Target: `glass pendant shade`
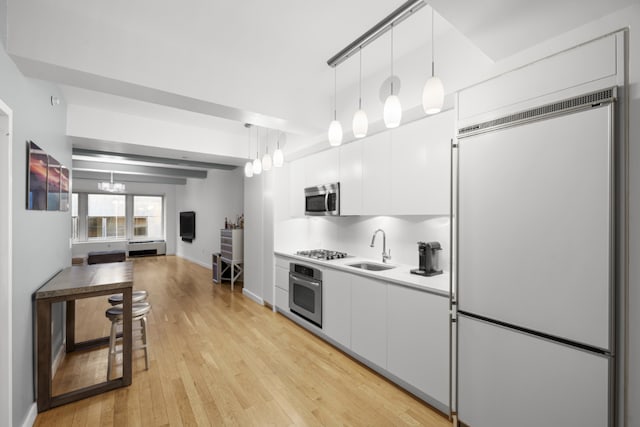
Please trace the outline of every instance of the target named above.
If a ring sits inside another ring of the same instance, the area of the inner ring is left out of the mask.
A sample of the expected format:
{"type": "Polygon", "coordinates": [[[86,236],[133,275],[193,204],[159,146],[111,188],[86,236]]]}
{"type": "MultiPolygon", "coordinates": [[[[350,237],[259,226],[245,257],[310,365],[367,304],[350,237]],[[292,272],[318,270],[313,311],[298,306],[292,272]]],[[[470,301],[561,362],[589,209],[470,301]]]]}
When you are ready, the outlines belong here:
{"type": "Polygon", "coordinates": [[[278,168],[283,166],[284,164],[284,156],[282,150],[279,148],[277,148],[274,153],[273,156],[273,166],[278,168]]]}
{"type": "Polygon", "coordinates": [[[342,127],[339,121],[333,120],[330,124],[328,132],[328,139],[331,146],[337,146],[341,145],[343,137],[343,132],[342,127]]]}
{"type": "Polygon", "coordinates": [[[395,128],[399,126],[401,121],[402,115],[402,108],[398,96],[394,95],[389,95],[386,100],[384,105],[383,114],[383,118],[386,128],[395,128]]]}
{"type": "Polygon", "coordinates": [[[361,138],[366,136],[368,131],[368,119],[366,114],[364,110],[360,109],[354,114],[352,126],[354,135],[357,138],[361,138]]]}
{"type": "Polygon", "coordinates": [[[426,114],[434,114],[439,113],[442,109],[444,101],[444,89],[442,81],[438,77],[432,76],[426,83],[424,87],[422,99],[423,108],[426,114]]]}
{"type": "Polygon", "coordinates": [[[258,158],[256,158],[253,162],[252,168],[254,176],[255,175],[260,175],[262,171],[262,167],[261,160],[258,158]]]}
{"type": "Polygon", "coordinates": [[[250,161],[248,161],[245,165],[244,171],[245,175],[247,178],[251,178],[253,175],[253,163],[250,161]]]}
{"type": "Polygon", "coordinates": [[[263,156],[262,161],[262,168],[264,171],[268,171],[271,170],[272,166],[272,159],[269,153],[265,153],[263,156]]]}

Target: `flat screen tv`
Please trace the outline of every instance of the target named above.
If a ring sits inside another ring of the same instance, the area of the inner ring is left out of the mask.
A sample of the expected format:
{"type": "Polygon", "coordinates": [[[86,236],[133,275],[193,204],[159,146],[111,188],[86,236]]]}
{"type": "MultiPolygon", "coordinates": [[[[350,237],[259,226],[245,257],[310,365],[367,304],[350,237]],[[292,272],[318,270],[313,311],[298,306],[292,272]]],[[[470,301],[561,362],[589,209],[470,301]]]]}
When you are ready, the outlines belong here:
{"type": "Polygon", "coordinates": [[[195,238],[195,211],[186,211],[184,212],[180,212],[180,236],[183,241],[190,242],[195,238]]]}

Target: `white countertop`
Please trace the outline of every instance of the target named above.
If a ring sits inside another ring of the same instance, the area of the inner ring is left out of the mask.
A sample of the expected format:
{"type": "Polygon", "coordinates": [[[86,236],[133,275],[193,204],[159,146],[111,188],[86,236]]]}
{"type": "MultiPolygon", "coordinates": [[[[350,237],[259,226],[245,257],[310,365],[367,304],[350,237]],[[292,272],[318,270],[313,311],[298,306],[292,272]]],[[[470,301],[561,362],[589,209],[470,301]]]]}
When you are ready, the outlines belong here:
{"type": "Polygon", "coordinates": [[[274,251],[275,255],[286,257],[300,261],[359,275],[406,286],[422,290],[447,297],[449,296],[449,273],[446,271],[439,275],[427,277],[409,273],[418,266],[414,266],[392,263],[385,264],[396,268],[379,271],[366,270],[349,266],[348,264],[363,263],[383,264],[380,261],[368,259],[362,257],[352,256],[346,258],[330,260],[320,260],[284,252],[274,251]]]}

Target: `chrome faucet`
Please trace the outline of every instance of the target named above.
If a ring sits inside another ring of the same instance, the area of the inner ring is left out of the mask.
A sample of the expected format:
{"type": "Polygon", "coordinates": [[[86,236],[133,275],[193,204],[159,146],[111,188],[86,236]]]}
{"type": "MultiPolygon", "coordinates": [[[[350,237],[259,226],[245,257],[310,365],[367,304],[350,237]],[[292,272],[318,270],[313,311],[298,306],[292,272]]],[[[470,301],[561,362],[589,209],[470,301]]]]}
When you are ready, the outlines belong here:
{"type": "Polygon", "coordinates": [[[388,253],[387,254],[386,245],[386,235],[383,229],[377,229],[373,234],[371,242],[370,247],[374,247],[375,241],[376,236],[378,232],[382,232],[383,238],[382,262],[386,264],[387,260],[391,259],[390,250],[390,248],[388,253]]]}

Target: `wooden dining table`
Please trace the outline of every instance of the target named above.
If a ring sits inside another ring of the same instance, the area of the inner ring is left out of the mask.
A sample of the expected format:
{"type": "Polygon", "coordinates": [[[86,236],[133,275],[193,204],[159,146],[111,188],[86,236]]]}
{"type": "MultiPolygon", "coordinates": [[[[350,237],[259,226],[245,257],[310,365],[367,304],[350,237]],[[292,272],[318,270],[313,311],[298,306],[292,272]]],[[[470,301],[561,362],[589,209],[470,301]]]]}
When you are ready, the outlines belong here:
{"type": "Polygon", "coordinates": [[[39,412],[121,387],[129,386],[132,381],[132,306],[133,266],[131,262],[112,263],[66,267],[54,276],[35,292],[36,316],[37,374],[36,378],[37,408],[39,412]],[[119,293],[123,294],[123,373],[121,377],[110,380],[105,377],[106,381],[57,395],[52,397],[52,333],[51,329],[52,315],[52,303],[66,302],[66,353],[108,345],[109,337],[101,337],[82,342],[75,342],[75,303],[77,299],[88,298],[119,293]]]}

